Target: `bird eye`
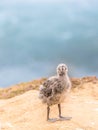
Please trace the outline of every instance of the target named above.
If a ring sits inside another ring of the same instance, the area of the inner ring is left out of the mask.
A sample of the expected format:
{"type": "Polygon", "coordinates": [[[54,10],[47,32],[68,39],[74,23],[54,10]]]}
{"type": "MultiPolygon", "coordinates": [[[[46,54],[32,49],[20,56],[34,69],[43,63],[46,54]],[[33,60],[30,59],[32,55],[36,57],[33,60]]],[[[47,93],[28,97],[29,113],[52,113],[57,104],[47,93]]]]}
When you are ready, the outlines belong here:
{"type": "Polygon", "coordinates": [[[60,71],[60,68],[57,69],[60,71]]]}
{"type": "Polygon", "coordinates": [[[66,67],[64,66],[62,66],[63,70],[66,70],[66,67]]]}

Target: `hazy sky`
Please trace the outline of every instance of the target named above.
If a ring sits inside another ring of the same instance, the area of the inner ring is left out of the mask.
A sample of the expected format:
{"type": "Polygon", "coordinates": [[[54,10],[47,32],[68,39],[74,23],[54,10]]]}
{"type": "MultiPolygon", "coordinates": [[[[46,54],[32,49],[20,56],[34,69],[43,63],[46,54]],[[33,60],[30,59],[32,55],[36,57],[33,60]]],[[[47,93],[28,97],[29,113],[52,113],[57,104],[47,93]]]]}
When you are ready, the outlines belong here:
{"type": "Polygon", "coordinates": [[[98,9],[97,4],[98,6],[98,0],[2,0],[0,3],[0,86],[6,86],[17,83],[23,81],[27,81],[36,78],[41,77],[45,77],[55,73],[55,69],[58,63],[63,62],[67,63],[71,68],[70,73],[71,71],[72,76],[81,76],[94,74],[98,75],[97,73],[98,59],[97,61],[98,53],[98,9]]]}

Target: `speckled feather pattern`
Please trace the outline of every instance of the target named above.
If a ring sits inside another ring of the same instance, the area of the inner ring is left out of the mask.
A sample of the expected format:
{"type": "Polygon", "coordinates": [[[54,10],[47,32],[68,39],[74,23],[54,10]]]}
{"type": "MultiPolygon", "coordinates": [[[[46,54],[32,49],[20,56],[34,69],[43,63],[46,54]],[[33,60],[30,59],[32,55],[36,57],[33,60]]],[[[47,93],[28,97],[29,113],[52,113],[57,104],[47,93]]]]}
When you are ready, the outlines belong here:
{"type": "Polygon", "coordinates": [[[58,104],[62,102],[63,102],[63,101],[66,96],[67,91],[70,89],[71,85],[71,83],[67,74],[68,73],[64,74],[63,76],[57,76],[59,75],[52,77],[51,77],[40,86],[40,90],[39,97],[42,99],[43,103],[47,103],[48,106],[55,105],[53,104],[58,104]]]}

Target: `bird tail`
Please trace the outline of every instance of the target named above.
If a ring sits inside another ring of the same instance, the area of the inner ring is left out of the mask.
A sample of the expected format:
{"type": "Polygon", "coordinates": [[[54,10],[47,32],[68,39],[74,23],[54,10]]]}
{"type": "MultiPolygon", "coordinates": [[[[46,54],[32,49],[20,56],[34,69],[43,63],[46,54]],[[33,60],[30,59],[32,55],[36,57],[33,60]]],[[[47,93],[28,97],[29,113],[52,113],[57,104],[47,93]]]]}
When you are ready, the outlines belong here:
{"type": "Polygon", "coordinates": [[[43,95],[44,97],[43,92],[45,88],[43,85],[40,85],[39,90],[39,98],[42,99],[43,99],[43,95]]]}

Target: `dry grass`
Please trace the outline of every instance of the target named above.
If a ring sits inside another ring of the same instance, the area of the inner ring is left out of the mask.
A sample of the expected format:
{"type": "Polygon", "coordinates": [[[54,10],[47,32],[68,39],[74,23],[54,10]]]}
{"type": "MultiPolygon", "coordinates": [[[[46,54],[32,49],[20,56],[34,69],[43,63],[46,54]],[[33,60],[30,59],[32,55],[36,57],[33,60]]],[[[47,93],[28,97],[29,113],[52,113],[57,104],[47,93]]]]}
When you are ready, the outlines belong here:
{"type": "MultiPolygon", "coordinates": [[[[38,89],[41,83],[42,84],[46,79],[47,78],[42,78],[42,79],[30,81],[31,82],[25,82],[18,84],[15,85],[7,88],[1,89],[0,90],[0,99],[5,99],[13,97],[24,93],[27,91],[32,90],[38,90],[38,89]]],[[[98,84],[98,79],[94,76],[90,77],[86,77],[80,78],[71,78],[72,85],[72,89],[73,91],[79,89],[83,88],[84,84],[88,83],[97,84],[98,84]]]]}
{"type": "Polygon", "coordinates": [[[7,88],[1,89],[0,90],[0,99],[5,99],[13,97],[17,95],[23,94],[24,92],[35,89],[38,89],[40,84],[42,84],[46,79],[47,78],[42,78],[42,79],[30,81],[31,82],[25,82],[18,84],[15,85],[7,88]]]}

